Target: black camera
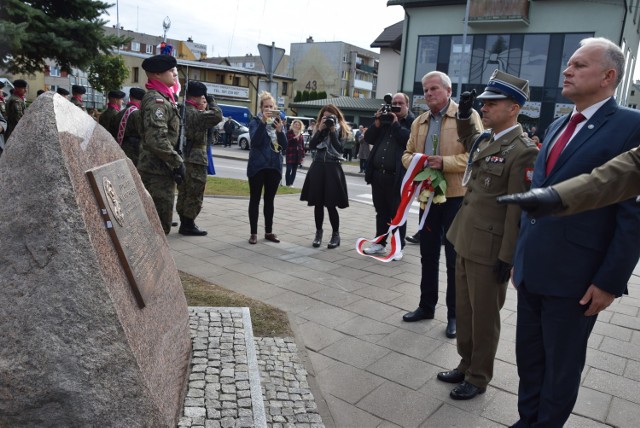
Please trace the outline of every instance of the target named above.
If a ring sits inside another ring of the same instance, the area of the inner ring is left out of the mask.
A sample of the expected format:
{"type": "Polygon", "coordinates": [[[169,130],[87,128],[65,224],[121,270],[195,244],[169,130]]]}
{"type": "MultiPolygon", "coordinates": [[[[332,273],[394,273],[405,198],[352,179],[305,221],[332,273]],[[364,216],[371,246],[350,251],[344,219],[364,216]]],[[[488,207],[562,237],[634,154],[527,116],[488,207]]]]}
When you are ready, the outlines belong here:
{"type": "Polygon", "coordinates": [[[328,115],[325,120],[325,126],[328,128],[334,127],[338,122],[338,120],[336,116],[334,115],[328,115]]]}
{"type": "Polygon", "coordinates": [[[401,111],[401,107],[397,106],[392,106],[392,94],[389,93],[384,96],[385,103],[382,105],[380,110],[381,114],[379,118],[381,124],[389,124],[393,122],[393,117],[390,113],[397,113],[401,111]]]}

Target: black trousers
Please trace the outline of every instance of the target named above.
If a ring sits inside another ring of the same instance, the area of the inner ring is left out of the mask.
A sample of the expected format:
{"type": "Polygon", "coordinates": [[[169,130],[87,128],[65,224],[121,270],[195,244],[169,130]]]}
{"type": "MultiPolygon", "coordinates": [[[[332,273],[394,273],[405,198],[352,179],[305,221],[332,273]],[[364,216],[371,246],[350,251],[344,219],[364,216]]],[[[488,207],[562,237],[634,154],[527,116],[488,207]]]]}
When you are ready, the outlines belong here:
{"type": "Polygon", "coordinates": [[[444,241],[446,262],[447,282],[446,296],[447,318],[456,318],[455,279],[456,253],[454,247],[446,238],[446,234],[462,203],[462,197],[454,197],[441,204],[432,204],[423,227],[420,233],[420,245],[422,274],[420,287],[421,293],[419,306],[434,312],[438,299],[439,269],[439,263],[442,245],[444,241]]]}
{"type": "Polygon", "coordinates": [[[579,305],[579,297],[560,297],[541,295],[528,292],[524,283],[518,289],[516,340],[516,360],[519,377],[518,408],[520,419],[514,426],[521,427],[562,427],[569,417],[577,399],[582,371],[585,364],[588,340],[598,316],[584,317],[586,306],[579,305]]]}
{"type": "MultiPolygon", "coordinates": [[[[373,204],[376,211],[376,236],[384,234],[388,231],[389,224],[395,215],[400,202],[400,190],[396,183],[396,174],[385,174],[379,170],[374,170],[371,183],[373,204]]],[[[405,245],[406,224],[399,228],[401,243],[403,249],[405,245]]],[[[379,244],[386,246],[386,239],[379,244]]]]}
{"type": "Polygon", "coordinates": [[[279,171],[272,169],[262,169],[252,177],[249,177],[250,197],[248,210],[251,234],[257,234],[260,199],[264,187],[264,203],[265,233],[272,233],[274,210],[274,201],[281,178],[279,171]]]}

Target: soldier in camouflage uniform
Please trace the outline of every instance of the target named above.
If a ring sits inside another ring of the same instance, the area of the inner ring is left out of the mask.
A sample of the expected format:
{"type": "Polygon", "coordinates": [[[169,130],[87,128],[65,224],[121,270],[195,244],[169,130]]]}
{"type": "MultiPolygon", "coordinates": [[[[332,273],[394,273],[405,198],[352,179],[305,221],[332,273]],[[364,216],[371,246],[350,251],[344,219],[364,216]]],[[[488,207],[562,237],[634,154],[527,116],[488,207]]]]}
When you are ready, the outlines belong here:
{"type": "Polygon", "coordinates": [[[175,183],[179,184],[183,181],[185,174],[185,168],[182,157],[175,150],[178,138],[180,119],[178,110],[173,93],[170,88],[174,85],[177,78],[176,59],[168,55],[158,55],[144,59],[142,66],[146,73],[149,81],[146,85],[147,92],[142,100],[140,109],[142,116],[142,137],[139,157],[137,167],[143,182],[153,200],[165,234],[170,232],[172,222],[173,206],[175,195],[175,183]]]}
{"type": "Polygon", "coordinates": [[[114,118],[112,122],[110,132],[116,136],[116,140],[129,159],[136,165],[137,165],[139,155],[142,126],[142,116],[140,110],[141,101],[146,93],[142,88],[130,88],[129,99],[126,108],[121,110],[114,118]]]}
{"type": "Polygon", "coordinates": [[[184,182],[178,186],[179,193],[176,206],[177,211],[180,217],[180,224],[179,233],[184,235],[203,236],[207,234],[206,230],[199,229],[194,221],[202,207],[207,175],[207,131],[222,120],[222,113],[217,107],[212,110],[202,111],[207,107],[206,96],[207,87],[200,82],[193,81],[188,83],[185,111],[186,115],[186,125],[183,131],[185,136],[184,144],[182,148],[186,170],[186,174],[184,182]]]}
{"type": "Polygon", "coordinates": [[[4,82],[0,81],[0,113],[2,116],[6,116],[6,102],[4,97],[5,95],[3,89],[5,86],[4,82]]]}
{"type": "Polygon", "coordinates": [[[86,109],[84,105],[82,100],[82,96],[86,93],[86,89],[84,86],[78,85],[72,85],[72,91],[71,89],[72,96],[70,100],[71,102],[72,103],[84,111],[86,111],[86,109]]]}
{"type": "MultiPolygon", "coordinates": [[[[105,129],[111,132],[112,127],[112,123],[115,117],[121,109],[123,101],[126,95],[124,92],[117,90],[119,91],[109,91],[108,96],[108,102],[107,109],[100,115],[99,122],[105,129]]],[[[112,134],[115,140],[116,136],[112,134]]]]}
{"type": "Polygon", "coordinates": [[[27,92],[27,81],[20,79],[13,81],[14,89],[12,94],[9,98],[6,105],[8,127],[5,136],[5,140],[7,141],[12,132],[15,128],[22,117],[26,109],[25,97],[27,92]]]}

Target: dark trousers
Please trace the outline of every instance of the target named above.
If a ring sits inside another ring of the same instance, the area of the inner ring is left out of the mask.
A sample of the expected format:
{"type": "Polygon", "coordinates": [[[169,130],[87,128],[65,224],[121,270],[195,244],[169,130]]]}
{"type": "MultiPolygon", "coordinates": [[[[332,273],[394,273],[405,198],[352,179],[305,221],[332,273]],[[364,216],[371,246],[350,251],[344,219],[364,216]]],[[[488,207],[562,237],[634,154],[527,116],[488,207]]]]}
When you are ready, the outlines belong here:
{"type": "Polygon", "coordinates": [[[562,427],[569,417],[577,399],[581,376],[585,363],[588,339],[598,316],[584,317],[585,306],[579,305],[579,298],[571,297],[557,297],[528,293],[525,284],[518,288],[517,322],[516,333],[516,358],[519,377],[518,408],[520,419],[515,426],[524,427],[562,427]]]}
{"type": "Polygon", "coordinates": [[[360,158],[360,173],[361,173],[365,172],[367,164],[367,160],[366,158],[364,159],[360,158]]]}
{"type": "Polygon", "coordinates": [[[264,207],[263,211],[265,220],[265,233],[272,233],[274,209],[274,201],[281,178],[281,174],[277,170],[271,169],[262,169],[252,177],[249,177],[250,197],[248,210],[251,234],[257,234],[260,199],[264,187],[264,207]]]}
{"type": "Polygon", "coordinates": [[[346,149],[346,147],[343,151],[343,154],[346,160],[350,162],[351,162],[353,158],[353,154],[352,149],[346,149]]]}
{"type": "Polygon", "coordinates": [[[224,136],[224,147],[230,146],[232,145],[233,137],[232,133],[225,133],[224,136]]]}
{"type": "Polygon", "coordinates": [[[439,269],[439,263],[442,244],[444,242],[446,262],[447,281],[446,300],[448,318],[456,318],[455,289],[455,275],[456,253],[452,244],[447,240],[445,236],[451,224],[461,205],[463,197],[452,197],[442,204],[432,204],[423,227],[420,233],[420,241],[421,263],[422,267],[420,307],[434,312],[438,299],[439,269]]]}
{"type": "MultiPolygon", "coordinates": [[[[380,170],[373,170],[371,185],[373,204],[376,211],[376,236],[386,234],[389,228],[389,224],[395,215],[399,205],[400,199],[400,190],[396,184],[396,174],[384,174],[380,170]]],[[[399,228],[402,249],[405,245],[406,224],[399,228]]],[[[379,243],[386,247],[386,239],[379,243]]]]}
{"type": "Polygon", "coordinates": [[[298,163],[294,164],[287,163],[286,165],[285,180],[285,184],[288,186],[293,185],[296,175],[298,167],[298,163]]]}

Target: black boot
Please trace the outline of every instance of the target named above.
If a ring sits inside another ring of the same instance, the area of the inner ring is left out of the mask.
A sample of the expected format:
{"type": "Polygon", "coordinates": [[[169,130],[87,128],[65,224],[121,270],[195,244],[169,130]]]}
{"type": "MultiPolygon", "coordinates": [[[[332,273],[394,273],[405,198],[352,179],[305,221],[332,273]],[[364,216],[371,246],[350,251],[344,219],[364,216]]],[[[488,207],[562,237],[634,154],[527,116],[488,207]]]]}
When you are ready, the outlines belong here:
{"type": "Polygon", "coordinates": [[[321,244],[322,239],[323,235],[323,231],[322,229],[318,229],[316,232],[316,234],[312,244],[312,246],[316,248],[320,246],[321,244]]]}
{"type": "Polygon", "coordinates": [[[197,225],[195,225],[194,220],[187,218],[183,216],[180,216],[181,224],[180,223],[179,233],[183,235],[190,236],[205,236],[208,232],[204,230],[199,229],[197,225]]]}
{"type": "Polygon", "coordinates": [[[338,231],[333,231],[332,234],[332,236],[328,245],[327,248],[332,249],[338,247],[340,244],[340,236],[338,231]]]}

